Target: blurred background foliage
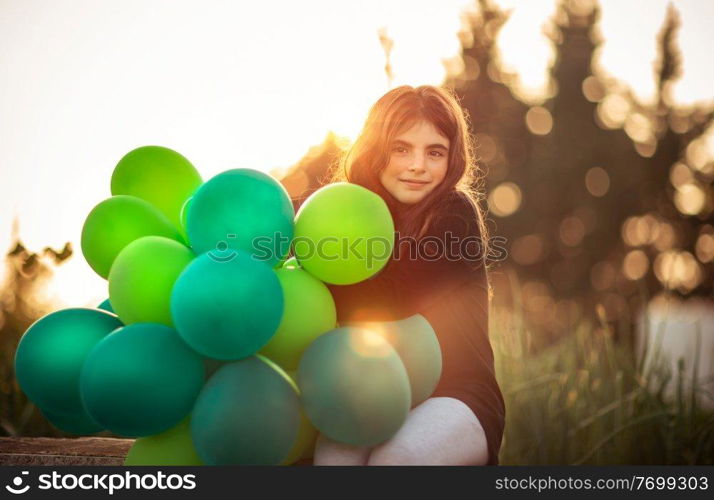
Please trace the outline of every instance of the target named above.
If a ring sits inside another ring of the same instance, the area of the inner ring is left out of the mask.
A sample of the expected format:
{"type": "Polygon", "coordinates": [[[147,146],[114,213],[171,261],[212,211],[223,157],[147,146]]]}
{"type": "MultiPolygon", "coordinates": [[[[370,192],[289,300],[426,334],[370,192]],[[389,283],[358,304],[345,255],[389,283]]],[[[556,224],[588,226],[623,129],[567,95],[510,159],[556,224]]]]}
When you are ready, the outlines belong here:
{"type": "MultiPolygon", "coordinates": [[[[714,318],[712,302],[714,267],[714,157],[706,142],[714,119],[713,104],[679,106],[672,98],[671,86],[681,76],[683,56],[676,45],[680,24],[676,7],[670,6],[656,41],[659,56],[653,72],[657,93],[654,103],[640,102],[626,85],[608,76],[598,66],[600,8],[594,0],[562,0],[545,30],[556,51],[547,94],[538,98],[518,92],[517,76],[500,69],[496,39],[509,14],[493,0],[476,0],[477,8],[463,18],[460,56],[444,62],[449,73],[444,85],[455,90],[470,117],[480,166],[486,172],[483,203],[493,235],[507,238],[508,259],[492,266],[491,277],[495,291],[490,322],[499,379],[507,404],[507,423],[501,458],[504,464],[714,464],[714,318]],[[670,321],[669,311],[678,310],[684,321],[670,321]],[[684,344],[676,349],[664,338],[669,335],[684,344]]],[[[0,326],[0,433],[7,435],[64,435],[49,425],[15,385],[12,357],[20,336],[32,322],[55,307],[43,301],[41,291],[53,268],[72,256],[71,247],[34,253],[20,243],[16,230],[13,249],[6,255],[0,326]]],[[[331,132],[290,169],[273,171],[293,197],[306,196],[321,186],[349,143],[331,132]]],[[[395,42],[383,30],[378,33],[385,55],[385,75],[392,81],[390,53],[395,42]]]]}

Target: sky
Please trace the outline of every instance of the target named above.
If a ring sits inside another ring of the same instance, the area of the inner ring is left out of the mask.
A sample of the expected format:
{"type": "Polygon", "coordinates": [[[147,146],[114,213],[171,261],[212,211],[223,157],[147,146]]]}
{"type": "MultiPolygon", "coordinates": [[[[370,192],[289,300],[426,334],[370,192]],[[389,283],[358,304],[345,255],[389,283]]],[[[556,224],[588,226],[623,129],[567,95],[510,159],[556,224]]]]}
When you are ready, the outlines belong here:
{"type": "MultiPolygon", "coordinates": [[[[445,73],[443,61],[458,55],[462,12],[474,8],[475,0],[365,0],[339,3],[333,0],[256,2],[159,0],[0,0],[0,248],[8,248],[13,220],[18,217],[20,238],[31,251],[72,241],[77,254],[59,269],[49,294],[68,305],[86,305],[106,298],[106,282],[93,273],[81,255],[79,243],[83,222],[92,207],[110,195],[111,170],[125,153],[139,146],[153,144],[174,148],[192,161],[205,180],[222,171],[243,166],[265,171],[291,165],[330,131],[352,139],[357,134],[371,104],[390,88],[384,72],[385,57],[376,32],[383,27],[392,40],[393,85],[441,84],[445,73]]],[[[652,99],[656,38],[668,3],[663,0],[602,0],[600,66],[605,73],[629,85],[642,100],[652,99]]],[[[498,40],[502,67],[519,75],[523,93],[536,96],[542,92],[554,53],[542,29],[555,10],[556,0],[502,0],[496,3],[513,11],[498,40]]],[[[682,105],[714,100],[714,69],[709,51],[713,37],[704,22],[714,18],[714,2],[703,0],[673,0],[683,19],[679,41],[684,57],[684,75],[674,89],[674,97],[682,105]]]]}

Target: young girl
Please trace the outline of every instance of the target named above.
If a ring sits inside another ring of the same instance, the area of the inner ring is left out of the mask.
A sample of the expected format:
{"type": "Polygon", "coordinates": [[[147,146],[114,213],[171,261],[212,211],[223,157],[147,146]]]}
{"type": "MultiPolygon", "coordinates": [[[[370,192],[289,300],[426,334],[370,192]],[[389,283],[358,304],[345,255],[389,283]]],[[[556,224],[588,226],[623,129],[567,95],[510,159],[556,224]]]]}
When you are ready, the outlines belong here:
{"type": "MultiPolygon", "coordinates": [[[[449,92],[434,86],[403,86],[387,92],[371,109],[361,134],[330,180],[357,183],[380,195],[385,201],[395,222],[395,248],[389,263],[373,278],[351,285],[328,285],[336,302],[339,325],[355,321],[392,321],[420,313],[427,319],[436,332],[442,351],[442,375],[433,396],[411,410],[404,424],[391,439],[375,447],[356,447],[335,442],[323,435],[318,436],[314,457],[314,465],[404,465],[413,464],[466,465],[497,464],[504,424],[504,403],[494,372],[493,355],[488,336],[488,312],[489,286],[486,268],[487,233],[474,185],[479,181],[466,119],[457,101],[449,92]]],[[[298,209],[308,193],[295,203],[298,209]]]]}

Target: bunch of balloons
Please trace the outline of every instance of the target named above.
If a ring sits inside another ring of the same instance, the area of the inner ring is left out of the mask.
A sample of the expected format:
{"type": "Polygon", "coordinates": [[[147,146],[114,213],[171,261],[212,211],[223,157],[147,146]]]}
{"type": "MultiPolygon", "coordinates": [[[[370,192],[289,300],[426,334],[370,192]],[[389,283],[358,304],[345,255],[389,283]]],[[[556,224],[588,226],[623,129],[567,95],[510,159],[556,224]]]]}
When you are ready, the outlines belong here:
{"type": "Polygon", "coordinates": [[[393,322],[373,322],[338,325],[335,304],[326,283],[346,285],[365,280],[381,271],[391,255],[395,228],[386,205],[376,193],[350,183],[329,184],[311,195],[296,213],[284,187],[269,175],[252,169],[229,169],[205,182],[190,162],[180,154],[164,147],[148,146],[129,151],[118,163],[111,178],[111,197],[99,203],[89,214],[82,229],[81,249],[91,268],[108,281],[109,298],[96,308],[69,308],[48,314],[31,325],[18,344],[15,363],[17,380],[24,391],[54,426],[74,434],[89,434],[104,430],[136,440],[127,457],[126,465],[158,465],[289,464],[310,456],[318,430],[336,441],[363,446],[374,445],[389,439],[402,425],[410,408],[430,397],[441,374],[441,353],[434,331],[421,314],[393,322]],[[383,251],[376,253],[373,242],[381,242],[383,251]]]}

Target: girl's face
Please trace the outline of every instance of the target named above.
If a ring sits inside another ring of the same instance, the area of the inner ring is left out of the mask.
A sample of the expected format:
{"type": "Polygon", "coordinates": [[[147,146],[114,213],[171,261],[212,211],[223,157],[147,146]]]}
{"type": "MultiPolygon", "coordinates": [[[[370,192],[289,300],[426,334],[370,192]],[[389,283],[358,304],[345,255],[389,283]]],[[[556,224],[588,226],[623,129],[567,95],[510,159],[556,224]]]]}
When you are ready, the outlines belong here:
{"type": "Polygon", "coordinates": [[[380,172],[380,180],[384,188],[395,198],[399,201],[406,204],[415,204],[422,200],[441,183],[447,173],[450,141],[442,135],[430,121],[420,121],[407,130],[397,136],[389,146],[390,154],[388,165],[380,172]]]}

